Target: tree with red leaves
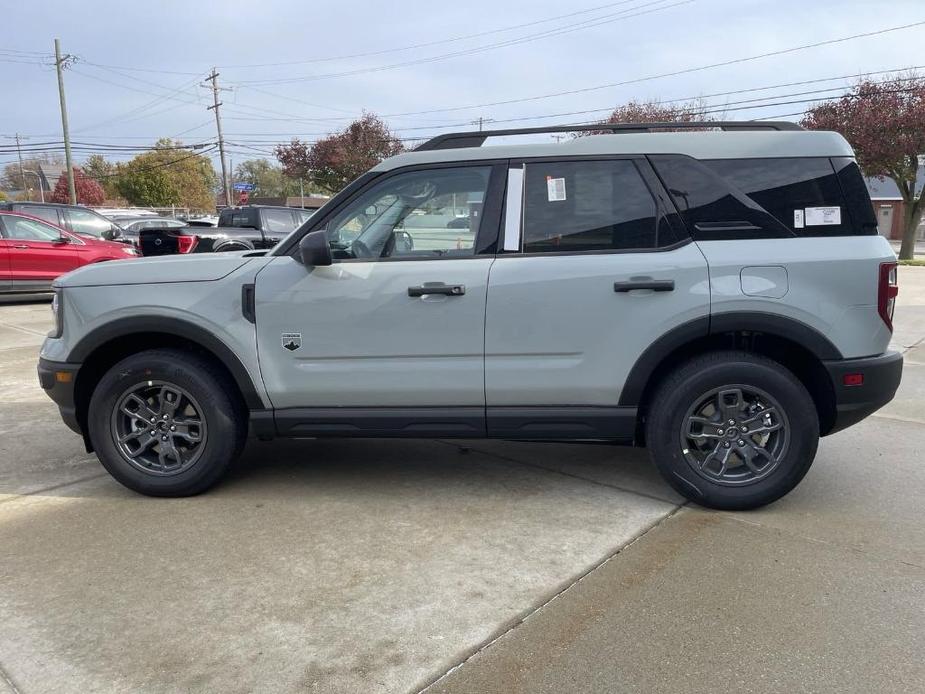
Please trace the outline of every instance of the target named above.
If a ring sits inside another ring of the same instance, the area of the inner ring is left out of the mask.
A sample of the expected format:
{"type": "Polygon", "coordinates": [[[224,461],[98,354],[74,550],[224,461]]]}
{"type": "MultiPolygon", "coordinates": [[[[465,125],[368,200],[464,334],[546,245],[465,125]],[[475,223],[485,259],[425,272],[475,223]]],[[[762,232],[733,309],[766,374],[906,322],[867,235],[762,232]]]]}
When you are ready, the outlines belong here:
{"type": "Polygon", "coordinates": [[[302,178],[309,180],[328,191],[335,192],[341,189],[384,159],[404,151],[402,143],[391,133],[385,123],[373,114],[367,113],[341,131],[311,144],[294,138],[290,144],[276,146],[275,155],[282,165],[285,175],[295,179],[302,178]]]}
{"type": "Polygon", "coordinates": [[[911,74],[879,82],[862,81],[848,94],[835,101],[820,104],[810,109],[802,121],[804,127],[821,130],[833,130],[841,133],[853,146],[860,166],[867,176],[889,177],[896,183],[904,203],[902,242],[899,258],[912,259],[914,254],[915,234],[923,213],[923,192],[918,188],[919,157],[925,153],[925,78],[911,74]]]}
{"type": "Polygon", "coordinates": [[[703,103],[696,101],[673,104],[666,104],[656,100],[641,102],[633,100],[616,108],[603,123],[643,123],[708,121],[713,120],[710,116],[704,113],[705,107],[703,103]]]}
{"type": "MultiPolygon", "coordinates": [[[[73,167],[73,171],[77,204],[96,205],[103,203],[106,194],[100,184],[83,173],[79,167],[73,167]]],[[[51,202],[69,203],[69,193],[66,173],[62,173],[59,177],[50,198],[51,202]]]]}

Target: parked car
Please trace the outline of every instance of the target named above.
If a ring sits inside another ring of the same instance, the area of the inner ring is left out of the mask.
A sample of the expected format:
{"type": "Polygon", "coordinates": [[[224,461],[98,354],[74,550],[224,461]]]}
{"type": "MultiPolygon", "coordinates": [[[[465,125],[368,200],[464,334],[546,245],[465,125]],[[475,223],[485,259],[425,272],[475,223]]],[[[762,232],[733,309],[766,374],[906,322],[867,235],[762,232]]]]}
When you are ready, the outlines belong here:
{"type": "Polygon", "coordinates": [[[819,439],[856,423],[892,399],[901,379],[902,355],[888,350],[897,285],[897,257],[878,233],[871,203],[850,145],[838,133],[804,131],[793,123],[721,123],[722,132],[697,131],[717,124],[673,124],[682,132],[644,132],[663,125],[594,125],[441,135],[413,151],[387,159],[351,184],[270,252],[165,258],[82,269],[59,280],[56,328],[42,346],[39,378],[66,420],[118,481],[142,493],[163,497],[196,494],[216,483],[241,450],[246,437],[441,437],[597,441],[645,446],[669,485],[696,503],[722,509],[753,508],[776,500],[796,486],[812,464],[819,439]],[[444,218],[460,199],[481,206],[467,236],[462,230],[405,224],[411,216],[444,218]],[[578,131],[612,131],[548,144],[481,146],[488,136],[578,131]]]}
{"type": "Polygon", "coordinates": [[[122,228],[123,238],[130,241],[137,246],[139,243],[140,232],[147,229],[178,229],[188,226],[185,222],[176,219],[146,215],[147,216],[129,217],[114,217],[122,228]]]}
{"type": "Polygon", "coordinates": [[[31,292],[50,291],[53,280],[61,275],[84,265],[112,260],[119,260],[139,256],[138,252],[133,248],[122,243],[113,242],[75,234],[41,219],[22,214],[0,211],[0,292],[31,292]]]}
{"type": "Polygon", "coordinates": [[[82,236],[106,240],[119,240],[122,236],[122,229],[120,225],[91,209],[81,206],[77,206],[55,203],[38,203],[30,202],[8,201],[0,203],[0,210],[18,212],[43,219],[55,225],[82,236]]]}
{"type": "Polygon", "coordinates": [[[143,255],[148,256],[195,253],[269,249],[310,218],[311,211],[295,208],[252,205],[248,206],[222,209],[219,215],[218,226],[206,226],[190,223],[187,227],[164,229],[143,229],[140,234],[140,245],[143,255]]]}

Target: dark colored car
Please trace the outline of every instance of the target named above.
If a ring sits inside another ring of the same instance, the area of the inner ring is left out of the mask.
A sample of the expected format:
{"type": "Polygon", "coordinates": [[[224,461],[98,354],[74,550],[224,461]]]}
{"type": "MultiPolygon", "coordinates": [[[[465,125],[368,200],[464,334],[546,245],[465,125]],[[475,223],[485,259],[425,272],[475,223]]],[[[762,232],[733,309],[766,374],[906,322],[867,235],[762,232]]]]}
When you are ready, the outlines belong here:
{"type": "Polygon", "coordinates": [[[179,228],[163,229],[142,229],[139,235],[139,245],[144,256],[195,253],[269,249],[291,232],[308,220],[313,212],[297,208],[262,206],[256,205],[223,209],[219,216],[219,225],[215,227],[192,225],[179,228]]]}
{"type": "Polygon", "coordinates": [[[165,217],[145,216],[127,217],[116,217],[115,220],[122,228],[123,234],[122,239],[130,241],[134,244],[138,246],[140,231],[147,229],[177,229],[187,226],[187,223],[180,220],[165,217]]]}
{"type": "Polygon", "coordinates": [[[95,211],[79,205],[75,206],[57,203],[13,202],[0,202],[0,210],[16,212],[39,218],[79,235],[104,240],[121,240],[123,233],[122,227],[95,211]]]}
{"type": "Polygon", "coordinates": [[[73,233],[39,218],[17,213],[0,211],[0,292],[36,292],[49,290],[53,280],[65,273],[90,263],[131,258],[140,255],[136,249],[123,243],[113,242],[73,233]]]}

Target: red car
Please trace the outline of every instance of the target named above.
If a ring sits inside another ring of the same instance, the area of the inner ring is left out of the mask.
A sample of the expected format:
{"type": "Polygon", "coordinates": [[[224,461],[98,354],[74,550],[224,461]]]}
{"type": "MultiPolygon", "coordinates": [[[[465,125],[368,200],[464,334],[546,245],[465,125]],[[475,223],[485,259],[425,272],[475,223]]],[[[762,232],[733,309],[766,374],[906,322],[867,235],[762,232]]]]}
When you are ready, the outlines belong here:
{"type": "Polygon", "coordinates": [[[130,245],[74,234],[44,220],[24,214],[0,211],[0,292],[32,292],[47,291],[54,279],[63,274],[89,263],[138,257],[139,253],[130,245]]]}

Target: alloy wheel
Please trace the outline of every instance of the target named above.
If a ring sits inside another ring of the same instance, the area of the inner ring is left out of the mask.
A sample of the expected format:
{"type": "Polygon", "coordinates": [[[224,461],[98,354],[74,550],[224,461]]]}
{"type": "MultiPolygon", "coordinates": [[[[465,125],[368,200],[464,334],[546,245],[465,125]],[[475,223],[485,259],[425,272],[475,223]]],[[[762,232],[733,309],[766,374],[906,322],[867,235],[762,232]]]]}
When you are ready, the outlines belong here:
{"type": "Polygon", "coordinates": [[[145,381],[129,388],[118,398],[111,419],[112,436],[121,455],[136,468],[147,474],[166,476],[184,473],[197,462],[205,449],[207,429],[200,405],[191,394],[177,385],[163,381],[145,381]]]}
{"type": "Polygon", "coordinates": [[[714,483],[725,485],[744,485],[756,482],[766,477],[776,469],[786,454],[790,438],[790,428],[786,413],[768,393],[754,386],[729,385],[711,390],[698,398],[683,419],[680,435],[681,450],[687,462],[697,474],[714,483]]]}

